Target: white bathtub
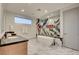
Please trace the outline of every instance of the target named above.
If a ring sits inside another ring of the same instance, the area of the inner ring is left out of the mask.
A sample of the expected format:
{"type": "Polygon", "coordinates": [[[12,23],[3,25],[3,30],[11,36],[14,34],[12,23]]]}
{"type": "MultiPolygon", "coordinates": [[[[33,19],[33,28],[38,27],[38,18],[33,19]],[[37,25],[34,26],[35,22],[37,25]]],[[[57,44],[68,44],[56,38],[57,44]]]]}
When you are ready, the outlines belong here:
{"type": "Polygon", "coordinates": [[[48,46],[49,46],[55,42],[58,46],[62,46],[62,41],[61,43],[60,39],[51,37],[45,36],[41,36],[39,35],[37,40],[39,41],[41,45],[48,46]]]}
{"type": "Polygon", "coordinates": [[[53,43],[53,39],[55,38],[44,36],[38,36],[38,41],[42,44],[40,45],[49,46],[53,43]]]}

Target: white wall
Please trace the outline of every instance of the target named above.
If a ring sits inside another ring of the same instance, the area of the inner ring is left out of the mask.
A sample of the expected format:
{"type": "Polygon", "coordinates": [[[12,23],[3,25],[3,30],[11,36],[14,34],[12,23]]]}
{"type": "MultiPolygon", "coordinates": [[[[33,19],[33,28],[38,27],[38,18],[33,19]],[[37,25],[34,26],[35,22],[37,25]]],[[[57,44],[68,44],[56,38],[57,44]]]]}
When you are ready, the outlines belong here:
{"type": "Polygon", "coordinates": [[[64,23],[64,39],[63,40],[64,46],[78,50],[79,50],[79,25],[78,27],[79,23],[79,6],[78,8],[74,8],[66,11],[65,10],[63,15],[64,23]]]}
{"type": "MultiPolygon", "coordinates": [[[[4,22],[3,20],[1,24],[2,26],[4,23],[3,29],[6,31],[14,31],[18,34],[28,39],[25,40],[36,37],[36,27],[35,29],[36,25],[35,27],[36,23],[35,19],[32,19],[32,25],[26,25],[20,24],[16,24],[14,18],[15,16],[19,16],[20,18],[20,16],[26,18],[28,17],[21,15],[19,15],[14,13],[8,12],[5,11],[4,14],[4,20],[3,18],[4,22]]],[[[11,41],[13,40],[3,40],[0,42],[4,44],[8,41],[10,44],[10,42],[14,42],[24,40],[26,39],[18,39],[16,40],[11,41]]]]}
{"type": "Polygon", "coordinates": [[[63,38],[63,10],[60,10],[60,37],[63,38]]]}
{"type": "Polygon", "coordinates": [[[33,18],[32,23],[32,25],[29,25],[17,24],[14,22],[14,17],[17,16],[26,18],[28,17],[20,15],[13,13],[9,12],[5,12],[5,15],[4,13],[5,19],[4,17],[5,21],[5,31],[13,30],[14,31],[18,33],[23,33],[21,34],[26,33],[34,34],[35,32],[35,20],[33,18]]]}
{"type": "Polygon", "coordinates": [[[74,3],[76,4],[73,4],[64,8],[60,9],[60,37],[63,38],[64,36],[64,23],[63,12],[77,7],[79,6],[79,3],[74,3]]]}
{"type": "Polygon", "coordinates": [[[1,15],[2,17],[1,12],[1,8],[2,8],[0,3],[0,35],[1,33],[1,22],[2,18],[1,15]]]}
{"type": "Polygon", "coordinates": [[[1,3],[0,4],[0,35],[2,33],[3,29],[3,24],[2,26],[3,22],[3,7],[1,3]]]}

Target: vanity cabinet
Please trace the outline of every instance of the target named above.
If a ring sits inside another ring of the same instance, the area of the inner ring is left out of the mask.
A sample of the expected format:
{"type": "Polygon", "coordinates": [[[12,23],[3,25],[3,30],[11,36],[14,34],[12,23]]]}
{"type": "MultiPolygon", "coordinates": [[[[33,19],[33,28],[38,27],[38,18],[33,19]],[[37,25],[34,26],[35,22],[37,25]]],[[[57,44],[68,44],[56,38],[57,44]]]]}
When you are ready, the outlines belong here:
{"type": "Polygon", "coordinates": [[[0,55],[27,55],[28,53],[28,41],[21,41],[23,42],[19,42],[12,44],[4,45],[0,47],[0,55]]]}

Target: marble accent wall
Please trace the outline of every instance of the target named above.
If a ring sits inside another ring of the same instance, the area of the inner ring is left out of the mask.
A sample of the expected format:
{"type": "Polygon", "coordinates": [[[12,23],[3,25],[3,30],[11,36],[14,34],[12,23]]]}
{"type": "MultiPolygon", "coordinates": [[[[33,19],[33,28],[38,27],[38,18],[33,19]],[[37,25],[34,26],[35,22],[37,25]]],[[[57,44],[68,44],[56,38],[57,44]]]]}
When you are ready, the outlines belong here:
{"type": "Polygon", "coordinates": [[[60,18],[59,17],[55,17],[53,18],[41,19],[37,19],[37,24],[36,22],[38,33],[36,34],[40,35],[53,37],[58,37],[56,38],[60,37],[60,18]]]}

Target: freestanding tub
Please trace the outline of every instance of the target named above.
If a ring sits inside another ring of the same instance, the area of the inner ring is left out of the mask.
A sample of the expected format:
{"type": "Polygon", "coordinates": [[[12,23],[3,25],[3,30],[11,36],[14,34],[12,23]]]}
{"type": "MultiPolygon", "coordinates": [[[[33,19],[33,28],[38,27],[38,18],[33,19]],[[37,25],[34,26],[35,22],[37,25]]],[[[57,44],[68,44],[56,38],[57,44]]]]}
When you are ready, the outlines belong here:
{"type": "Polygon", "coordinates": [[[57,43],[55,44],[61,47],[62,45],[62,43],[60,39],[51,37],[45,36],[40,36],[39,34],[38,39],[38,41],[42,44],[40,45],[48,46],[46,47],[53,45],[51,44],[57,43]]]}

